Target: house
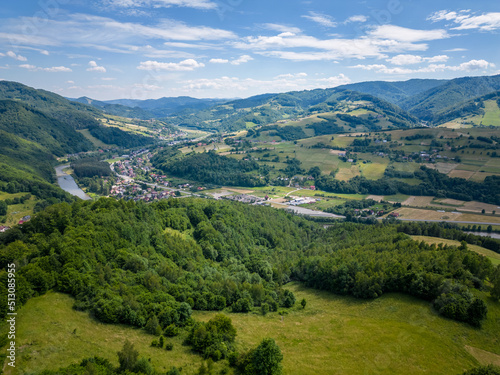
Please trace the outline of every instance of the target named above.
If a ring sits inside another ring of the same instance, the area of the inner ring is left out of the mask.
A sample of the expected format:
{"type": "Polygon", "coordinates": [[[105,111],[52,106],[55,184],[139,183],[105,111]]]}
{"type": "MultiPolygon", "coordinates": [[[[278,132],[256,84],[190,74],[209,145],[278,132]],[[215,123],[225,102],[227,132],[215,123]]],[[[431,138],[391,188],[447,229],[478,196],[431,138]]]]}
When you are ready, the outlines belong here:
{"type": "Polygon", "coordinates": [[[0,226],[0,233],[4,232],[9,229],[11,228],[7,226],[0,226]]]}

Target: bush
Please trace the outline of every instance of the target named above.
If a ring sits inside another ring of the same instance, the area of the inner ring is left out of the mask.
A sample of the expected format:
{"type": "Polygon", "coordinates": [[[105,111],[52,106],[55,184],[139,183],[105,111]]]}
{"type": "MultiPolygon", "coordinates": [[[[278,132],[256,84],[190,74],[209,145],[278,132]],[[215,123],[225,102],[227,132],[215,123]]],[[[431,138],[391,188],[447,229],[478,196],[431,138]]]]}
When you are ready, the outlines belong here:
{"type": "Polygon", "coordinates": [[[173,345],[174,347],[173,343],[169,343],[171,342],[167,343],[166,342],[165,348],[168,352],[169,351],[173,350],[173,345]]]}

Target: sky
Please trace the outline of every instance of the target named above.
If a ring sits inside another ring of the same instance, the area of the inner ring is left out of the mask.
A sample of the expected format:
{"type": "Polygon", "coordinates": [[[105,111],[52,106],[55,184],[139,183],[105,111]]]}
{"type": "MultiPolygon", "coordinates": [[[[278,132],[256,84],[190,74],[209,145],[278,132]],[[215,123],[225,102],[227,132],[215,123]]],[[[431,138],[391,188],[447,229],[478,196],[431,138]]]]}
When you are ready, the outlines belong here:
{"type": "Polygon", "coordinates": [[[496,1],[486,0],[467,1],[459,0],[367,0],[363,1],[265,0],[24,0],[3,2],[0,13],[0,79],[20,82],[33,87],[48,90],[70,98],[85,96],[100,100],[124,98],[143,99],[183,96],[202,98],[243,98],[258,94],[334,87],[343,84],[374,80],[397,81],[419,78],[447,79],[465,76],[500,74],[500,7],[496,1]]]}

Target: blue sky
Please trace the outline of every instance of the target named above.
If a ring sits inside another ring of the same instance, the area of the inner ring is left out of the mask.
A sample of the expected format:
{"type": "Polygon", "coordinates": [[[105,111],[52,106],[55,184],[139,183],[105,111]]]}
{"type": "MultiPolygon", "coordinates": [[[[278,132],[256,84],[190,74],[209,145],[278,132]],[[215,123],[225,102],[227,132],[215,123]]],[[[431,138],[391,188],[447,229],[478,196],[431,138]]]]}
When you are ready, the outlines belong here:
{"type": "Polygon", "coordinates": [[[500,8],[495,1],[485,0],[468,1],[388,0],[353,1],[249,0],[24,0],[3,3],[0,15],[0,79],[11,80],[52,91],[68,97],[88,96],[97,99],[135,98],[142,99],[187,95],[200,98],[215,97],[223,98],[244,97],[262,93],[333,87],[341,84],[372,80],[406,80],[412,78],[450,78],[475,75],[500,74],[500,8]]]}

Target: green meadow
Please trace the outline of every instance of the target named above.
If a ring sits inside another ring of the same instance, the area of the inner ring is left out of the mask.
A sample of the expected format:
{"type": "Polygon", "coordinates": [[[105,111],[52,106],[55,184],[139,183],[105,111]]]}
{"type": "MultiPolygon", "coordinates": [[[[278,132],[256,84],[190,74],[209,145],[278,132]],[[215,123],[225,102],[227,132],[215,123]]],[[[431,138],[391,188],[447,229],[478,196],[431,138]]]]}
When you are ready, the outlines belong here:
{"type": "MultiPolygon", "coordinates": [[[[296,296],[298,301],[305,297],[307,304],[304,310],[298,303],[282,315],[273,312],[263,316],[256,310],[247,314],[227,313],[237,330],[236,343],[240,352],[254,347],[265,337],[273,337],[282,350],[284,374],[437,374],[458,374],[481,363],[500,363],[500,303],[492,301],[485,293],[481,296],[488,304],[489,314],[482,328],[478,329],[440,317],[427,302],[403,294],[387,294],[375,300],[361,300],[306,288],[302,284],[294,282],[286,285],[296,296]]],[[[186,333],[166,341],[174,343],[174,350],[168,351],[151,347],[150,343],[155,338],[141,330],[119,325],[102,324],[92,319],[88,313],[72,310],[72,297],[58,293],[49,293],[43,296],[32,299],[18,312],[18,357],[15,371],[6,370],[5,374],[28,374],[45,369],[55,369],[94,355],[105,357],[117,364],[116,353],[127,339],[134,343],[141,356],[149,358],[158,371],[166,371],[174,365],[182,368],[182,374],[195,374],[201,362],[200,357],[181,344],[186,333]]],[[[213,317],[216,312],[193,312],[194,318],[205,321],[213,317]]],[[[227,367],[221,362],[216,365],[217,372],[227,367]]]]}

